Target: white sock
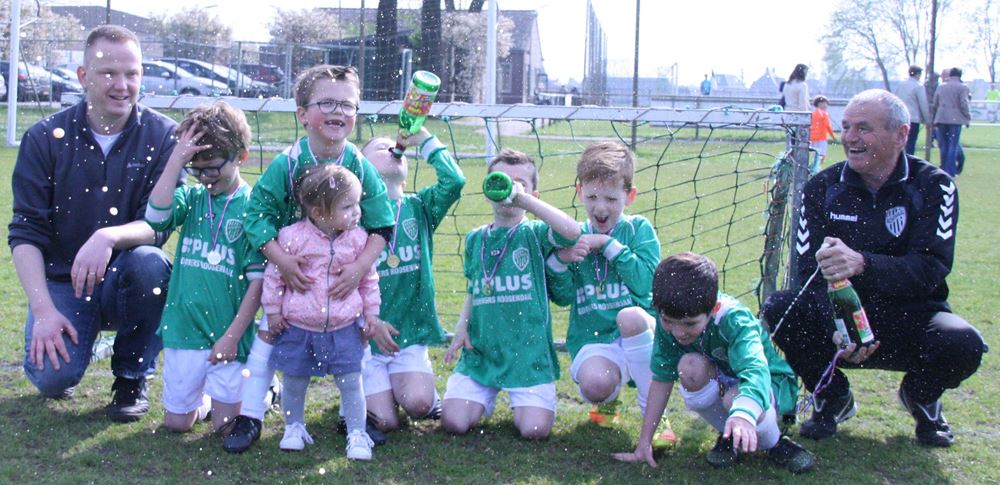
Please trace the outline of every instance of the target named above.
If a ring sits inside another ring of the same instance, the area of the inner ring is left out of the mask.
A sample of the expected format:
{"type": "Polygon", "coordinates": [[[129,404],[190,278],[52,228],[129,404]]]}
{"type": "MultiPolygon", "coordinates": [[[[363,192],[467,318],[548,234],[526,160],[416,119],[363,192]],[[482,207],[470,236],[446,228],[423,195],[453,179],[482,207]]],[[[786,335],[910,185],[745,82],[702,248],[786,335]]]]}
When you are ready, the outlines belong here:
{"type": "Polygon", "coordinates": [[[196,421],[202,421],[207,418],[212,406],[212,401],[211,397],[206,394],[202,394],[202,404],[197,410],[196,421]]]}
{"type": "Polygon", "coordinates": [[[341,400],[340,413],[344,416],[347,427],[348,433],[354,430],[365,430],[367,413],[365,396],[362,387],[361,372],[354,372],[335,376],[335,382],[340,392],[341,400]]]}
{"type": "Polygon", "coordinates": [[[267,365],[274,346],[256,336],[247,360],[246,369],[249,373],[244,384],[241,414],[248,417],[263,420],[265,412],[270,403],[265,400],[274,376],[275,371],[267,365]]]}
{"type": "Polygon", "coordinates": [[[628,366],[628,371],[637,388],[637,398],[640,408],[644,412],[652,375],[650,363],[654,340],[653,330],[649,329],[632,337],[622,337],[622,346],[628,366]]]}
{"type": "Polygon", "coordinates": [[[775,447],[781,436],[781,432],[777,422],[775,407],[773,405],[764,413],[764,419],[756,426],[758,437],[758,449],[765,450],[775,447]]]}
{"type": "Polygon", "coordinates": [[[725,423],[728,418],[728,411],[725,407],[723,401],[719,395],[719,385],[716,379],[712,379],[702,388],[696,391],[689,391],[682,386],[680,388],[683,399],[687,408],[697,413],[718,431],[723,432],[725,428],[725,423]]]}

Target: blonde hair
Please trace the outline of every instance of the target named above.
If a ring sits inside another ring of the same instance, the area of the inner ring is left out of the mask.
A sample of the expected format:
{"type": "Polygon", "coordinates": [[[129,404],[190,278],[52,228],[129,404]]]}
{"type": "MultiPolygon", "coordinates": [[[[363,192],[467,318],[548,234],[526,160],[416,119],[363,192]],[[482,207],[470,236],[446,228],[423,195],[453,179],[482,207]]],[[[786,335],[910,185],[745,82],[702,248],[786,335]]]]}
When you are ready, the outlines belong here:
{"type": "Polygon", "coordinates": [[[216,158],[222,158],[230,162],[250,147],[251,139],[251,130],[243,111],[230,105],[224,101],[219,100],[212,103],[198,106],[187,113],[181,121],[175,133],[183,133],[193,125],[197,125],[203,134],[197,143],[201,145],[210,145],[211,147],[195,154],[192,159],[199,161],[212,160],[216,158]]]}
{"type": "Polygon", "coordinates": [[[328,65],[318,65],[310,68],[300,74],[296,79],[293,90],[296,106],[303,107],[308,104],[318,82],[325,79],[337,81],[344,81],[353,85],[358,90],[360,98],[361,85],[357,70],[352,66],[328,65]]]}
{"type": "Polygon", "coordinates": [[[299,178],[296,184],[296,197],[306,215],[313,208],[318,208],[325,214],[331,213],[336,204],[346,195],[350,188],[355,187],[360,188],[361,184],[358,178],[349,170],[336,164],[322,164],[308,167],[299,178]]]}
{"type": "Polygon", "coordinates": [[[634,154],[623,144],[616,142],[601,142],[588,146],[581,155],[577,165],[577,177],[581,184],[597,180],[610,181],[621,179],[623,183],[623,188],[627,191],[631,190],[634,174],[634,154]]]}

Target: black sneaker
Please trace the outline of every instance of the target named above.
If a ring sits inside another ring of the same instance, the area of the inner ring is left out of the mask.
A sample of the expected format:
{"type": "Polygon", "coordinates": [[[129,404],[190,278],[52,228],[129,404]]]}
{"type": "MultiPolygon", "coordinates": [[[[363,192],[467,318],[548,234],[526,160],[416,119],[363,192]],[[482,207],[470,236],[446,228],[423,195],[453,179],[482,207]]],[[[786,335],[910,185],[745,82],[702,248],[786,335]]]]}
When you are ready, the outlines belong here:
{"type": "Polygon", "coordinates": [[[795,474],[803,473],[811,469],[815,463],[815,458],[813,454],[786,436],[782,436],[776,445],[767,451],[767,456],[775,463],[786,468],[791,472],[795,474]]]}
{"type": "Polygon", "coordinates": [[[45,398],[59,401],[68,400],[72,399],[75,394],[75,387],[69,387],[58,393],[54,395],[50,396],[45,396],[45,398]]]}
{"type": "Polygon", "coordinates": [[[942,405],[940,399],[928,404],[918,404],[907,395],[905,388],[901,385],[898,392],[898,396],[903,406],[914,418],[916,422],[915,433],[919,443],[927,446],[940,447],[950,447],[954,441],[954,435],[942,412],[942,405]]]}
{"type": "Polygon", "coordinates": [[[228,452],[233,453],[241,453],[249,449],[253,442],[259,439],[261,434],[262,424],[261,420],[243,415],[238,415],[233,420],[230,431],[225,436],[223,442],[223,449],[228,452]]]}
{"type": "Polygon", "coordinates": [[[800,428],[800,435],[807,438],[818,440],[830,437],[836,434],[838,424],[854,416],[858,410],[852,393],[849,389],[845,395],[822,399],[817,396],[813,395],[814,408],[811,418],[803,423],[800,428]]]}
{"type": "Polygon", "coordinates": [[[422,419],[439,420],[442,415],[442,407],[441,400],[437,399],[432,407],[428,412],[422,419]]]}
{"type": "Polygon", "coordinates": [[[737,459],[737,453],[733,446],[733,442],[732,438],[726,438],[720,433],[716,441],[715,445],[711,448],[707,454],[706,459],[710,465],[716,468],[722,468],[727,467],[735,463],[737,459]]]}
{"type": "Polygon", "coordinates": [[[274,412],[280,414],[281,407],[282,389],[281,383],[276,376],[274,376],[266,394],[265,399],[268,404],[264,412],[274,412]]]}
{"type": "Polygon", "coordinates": [[[112,387],[113,399],[105,408],[108,418],[115,422],[124,423],[137,421],[146,415],[149,409],[149,402],[147,396],[146,378],[131,379],[116,377],[112,387]]]}

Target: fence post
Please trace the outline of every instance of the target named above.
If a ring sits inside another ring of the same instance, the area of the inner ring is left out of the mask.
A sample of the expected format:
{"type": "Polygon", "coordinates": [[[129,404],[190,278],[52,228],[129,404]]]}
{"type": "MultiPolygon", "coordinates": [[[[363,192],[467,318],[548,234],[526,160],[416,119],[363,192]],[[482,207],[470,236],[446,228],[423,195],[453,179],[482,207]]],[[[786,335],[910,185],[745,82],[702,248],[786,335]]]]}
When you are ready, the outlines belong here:
{"type": "Polygon", "coordinates": [[[787,267],[785,288],[797,288],[805,281],[799,281],[797,260],[794,256],[799,235],[801,229],[799,225],[803,202],[802,197],[804,186],[809,177],[809,125],[794,127],[792,134],[792,155],[794,162],[792,177],[793,182],[792,191],[792,210],[789,228],[789,261],[787,267]]]}

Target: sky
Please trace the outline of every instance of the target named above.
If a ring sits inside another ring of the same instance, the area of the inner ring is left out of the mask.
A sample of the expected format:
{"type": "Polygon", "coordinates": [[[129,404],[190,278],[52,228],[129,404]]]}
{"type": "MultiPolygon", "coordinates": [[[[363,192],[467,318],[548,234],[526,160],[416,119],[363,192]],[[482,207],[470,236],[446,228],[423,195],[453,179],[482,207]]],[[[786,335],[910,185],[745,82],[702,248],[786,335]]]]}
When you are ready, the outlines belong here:
{"type": "MultiPolygon", "coordinates": [[[[771,68],[778,77],[787,77],[798,62],[810,65],[810,75],[821,75],[823,50],[820,40],[827,19],[835,6],[835,1],[816,2],[797,0],[714,0],[690,1],[646,0],[640,2],[639,72],[642,77],[664,76],[675,64],[680,85],[696,85],[708,73],[730,74],[743,78],[747,85],[771,68]]],[[[500,11],[531,9],[537,10],[544,65],[551,81],[579,80],[583,77],[586,0],[497,0],[500,11]]],[[[269,37],[266,26],[276,9],[302,9],[320,6],[358,8],[363,0],[173,0],[161,3],[131,0],[110,0],[113,9],[141,15],[164,12],[169,14],[185,8],[200,7],[215,15],[232,27],[234,40],[267,41],[269,37]]],[[[609,76],[632,76],[635,43],[635,0],[591,0],[608,40],[609,76]]],[[[105,0],[66,0],[64,4],[105,6],[105,0]]],[[[420,0],[398,0],[398,8],[419,8],[420,0]]],[[[365,0],[365,8],[376,9],[379,0],[365,0]]],[[[458,7],[467,7],[470,0],[455,0],[458,7]]]]}

